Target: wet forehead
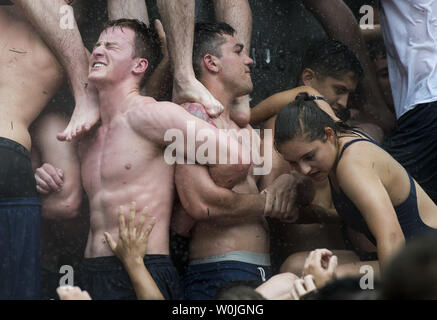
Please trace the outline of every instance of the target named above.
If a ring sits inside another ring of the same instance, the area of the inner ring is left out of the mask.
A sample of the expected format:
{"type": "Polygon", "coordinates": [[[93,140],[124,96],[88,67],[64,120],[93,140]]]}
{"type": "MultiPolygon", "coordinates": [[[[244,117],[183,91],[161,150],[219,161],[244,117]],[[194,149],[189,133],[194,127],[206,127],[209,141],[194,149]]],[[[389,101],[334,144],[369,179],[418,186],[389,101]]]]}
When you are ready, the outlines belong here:
{"type": "Polygon", "coordinates": [[[356,89],[358,82],[353,72],[350,71],[338,79],[332,78],[330,76],[329,80],[330,80],[332,85],[341,86],[342,86],[346,87],[349,91],[353,92],[356,89]]]}
{"type": "Polygon", "coordinates": [[[226,34],[224,34],[223,37],[224,37],[226,41],[223,45],[222,43],[222,47],[226,47],[225,46],[232,49],[233,48],[239,48],[244,45],[240,42],[233,36],[226,34]]]}
{"type": "Polygon", "coordinates": [[[287,160],[297,161],[313,150],[317,149],[317,145],[316,141],[309,142],[301,138],[295,138],[289,141],[288,141],[280,146],[280,151],[283,152],[284,158],[287,160]]]}
{"type": "Polygon", "coordinates": [[[135,32],[129,28],[123,27],[125,28],[117,27],[110,27],[106,29],[100,34],[100,36],[98,42],[107,42],[114,43],[118,44],[122,46],[132,46],[134,42],[135,32]]]}

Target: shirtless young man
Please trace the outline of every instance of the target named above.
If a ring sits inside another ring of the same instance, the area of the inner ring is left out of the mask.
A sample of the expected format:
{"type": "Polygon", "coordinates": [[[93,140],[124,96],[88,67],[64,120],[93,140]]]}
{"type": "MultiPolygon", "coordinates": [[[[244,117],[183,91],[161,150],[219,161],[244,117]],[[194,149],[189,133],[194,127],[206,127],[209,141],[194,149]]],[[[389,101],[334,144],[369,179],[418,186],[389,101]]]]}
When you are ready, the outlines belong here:
{"type": "MultiPolygon", "coordinates": [[[[245,280],[264,281],[272,275],[271,271],[269,251],[269,234],[265,215],[280,218],[295,218],[295,206],[297,178],[288,174],[282,175],[266,188],[266,192],[260,193],[261,176],[254,175],[253,166],[243,181],[231,189],[218,186],[211,178],[205,166],[196,165],[177,165],[175,177],[176,185],[181,202],[187,213],[196,222],[191,231],[189,264],[184,277],[184,293],[186,299],[212,299],[218,288],[227,282],[235,280],[245,280]]],[[[196,104],[184,105],[188,110],[220,129],[232,129],[240,135],[251,134],[253,130],[249,125],[241,129],[230,117],[230,109],[236,98],[249,94],[252,89],[250,70],[253,61],[243,52],[243,45],[234,36],[234,29],[225,23],[196,24],[193,63],[196,75],[200,81],[224,107],[223,113],[217,119],[210,119],[201,105],[196,104]]],[[[250,148],[256,148],[260,139],[255,133],[250,148]]]]}
{"type": "MultiPolygon", "coordinates": [[[[81,287],[89,292],[94,299],[135,299],[135,293],[130,282],[128,275],[106,242],[104,234],[107,231],[116,242],[118,238],[118,215],[114,208],[129,202],[135,201],[138,208],[148,207],[148,212],[157,220],[149,239],[145,264],[166,299],[176,299],[181,297],[178,275],[169,257],[169,225],[173,205],[174,185],[174,165],[168,163],[164,157],[165,147],[172,142],[163,140],[168,129],[177,129],[187,137],[187,121],[194,121],[196,130],[208,130],[216,136],[216,147],[220,147],[218,139],[218,129],[192,116],[179,106],[169,102],[158,102],[152,98],[139,95],[140,84],[149,62],[145,57],[153,58],[155,48],[152,35],[145,25],[128,19],[109,22],[104,28],[90,58],[90,67],[89,80],[98,90],[100,104],[101,124],[83,138],[79,146],[79,153],[83,186],[88,196],[90,207],[90,230],[80,277],[81,287]]],[[[209,167],[219,172],[222,167],[233,172],[237,179],[247,174],[248,165],[237,164],[209,167]]],[[[242,150],[239,164],[245,154],[242,150]]],[[[196,147],[203,145],[196,140],[196,147]]]]}
{"type": "Polygon", "coordinates": [[[0,174],[0,253],[2,257],[0,265],[0,299],[39,299],[40,259],[39,255],[40,245],[40,202],[37,194],[35,180],[30,159],[31,138],[28,129],[30,125],[43,109],[63,82],[63,72],[55,57],[25,18],[15,6],[0,6],[0,85],[0,174]]]}

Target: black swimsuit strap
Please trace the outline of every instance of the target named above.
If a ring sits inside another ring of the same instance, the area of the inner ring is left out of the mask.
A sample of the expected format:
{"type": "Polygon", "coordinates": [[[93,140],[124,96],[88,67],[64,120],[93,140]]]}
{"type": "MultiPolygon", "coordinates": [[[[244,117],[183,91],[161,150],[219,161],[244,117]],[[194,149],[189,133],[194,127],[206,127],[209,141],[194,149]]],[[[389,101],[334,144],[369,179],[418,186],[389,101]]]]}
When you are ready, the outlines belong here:
{"type": "Polygon", "coordinates": [[[377,142],[371,139],[363,138],[359,138],[354,140],[353,140],[346,143],[343,147],[341,151],[340,155],[338,159],[338,161],[340,160],[346,148],[347,148],[352,144],[356,142],[363,141],[371,142],[372,143],[376,145],[378,145],[377,142]]]}

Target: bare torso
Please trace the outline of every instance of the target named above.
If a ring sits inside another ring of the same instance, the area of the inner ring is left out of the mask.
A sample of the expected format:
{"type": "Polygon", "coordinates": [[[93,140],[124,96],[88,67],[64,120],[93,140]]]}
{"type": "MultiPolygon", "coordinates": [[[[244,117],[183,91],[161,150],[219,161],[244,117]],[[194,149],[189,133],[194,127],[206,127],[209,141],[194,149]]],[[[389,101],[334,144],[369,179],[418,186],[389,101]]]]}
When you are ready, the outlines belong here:
{"type": "Polygon", "coordinates": [[[28,128],[53,96],[63,81],[63,71],[55,57],[27,21],[14,6],[0,6],[0,63],[0,114],[0,136],[16,141],[30,150],[31,142],[28,128]]]}
{"type": "Polygon", "coordinates": [[[147,254],[169,254],[169,228],[174,192],[174,166],[166,163],[163,156],[164,148],[138,134],[131,126],[129,119],[129,112],[138,107],[138,100],[143,108],[159,108],[159,104],[154,99],[141,97],[129,105],[126,112],[117,114],[108,124],[100,126],[81,142],[79,149],[83,185],[89,199],[90,207],[90,230],[85,254],[86,258],[113,255],[112,251],[105,242],[104,232],[109,232],[116,242],[118,238],[118,215],[117,210],[120,205],[127,205],[134,201],[136,202],[136,208],[140,211],[147,206],[149,215],[156,218],[156,223],[149,237],[147,254]]]}
{"type": "MultiPolygon", "coordinates": [[[[193,229],[190,242],[190,259],[198,259],[227,253],[233,251],[245,251],[259,253],[269,253],[269,239],[268,226],[264,216],[259,217],[227,219],[222,221],[218,218],[213,221],[198,221],[193,229]]],[[[259,177],[253,174],[253,164],[247,178],[232,189],[235,192],[245,194],[252,194],[259,193],[257,184],[259,177]]],[[[215,125],[220,129],[234,129],[238,131],[243,130],[253,131],[249,126],[243,129],[239,127],[231,120],[226,121],[220,117],[214,120],[215,125]]],[[[252,142],[252,147],[258,147],[258,142],[252,142]]]]}

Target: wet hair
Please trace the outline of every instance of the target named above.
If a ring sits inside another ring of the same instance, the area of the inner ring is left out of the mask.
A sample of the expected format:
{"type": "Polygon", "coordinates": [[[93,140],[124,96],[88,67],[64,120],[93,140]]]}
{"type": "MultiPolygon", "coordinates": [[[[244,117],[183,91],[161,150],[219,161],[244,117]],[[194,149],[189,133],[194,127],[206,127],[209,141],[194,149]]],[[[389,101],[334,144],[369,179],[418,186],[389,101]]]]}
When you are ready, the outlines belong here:
{"type": "Polygon", "coordinates": [[[362,79],[364,73],[360,63],[356,55],[347,46],[340,42],[330,38],[312,43],[307,49],[302,62],[302,73],[304,69],[308,68],[312,70],[322,77],[331,77],[337,79],[341,79],[347,72],[353,72],[357,80],[362,79]]]}
{"type": "Polygon", "coordinates": [[[385,59],[387,54],[385,45],[383,41],[384,40],[378,39],[377,40],[373,40],[366,43],[370,58],[374,61],[380,58],[384,58],[385,59]]]}
{"type": "Polygon", "coordinates": [[[401,300],[406,299],[410,300],[415,299],[425,300],[432,299],[437,299],[437,233],[430,233],[415,239],[407,243],[405,247],[395,255],[382,274],[382,282],[381,299],[392,299],[401,300]]]}
{"type": "MultiPolygon", "coordinates": [[[[135,32],[134,53],[133,58],[146,58],[149,63],[149,70],[151,71],[146,74],[151,74],[161,58],[160,43],[157,33],[154,27],[149,27],[144,23],[136,19],[123,19],[111,20],[104,24],[101,31],[102,32],[110,28],[120,27],[122,31],[125,27],[135,32]]],[[[142,80],[140,83],[140,87],[142,87],[147,77],[144,75],[142,80]]]]}
{"type": "Polygon", "coordinates": [[[222,56],[220,46],[227,41],[223,37],[224,34],[232,36],[235,34],[235,30],[229,25],[225,23],[219,22],[214,23],[196,23],[195,28],[194,36],[193,53],[193,67],[196,77],[199,78],[201,74],[202,66],[203,59],[206,54],[211,54],[219,58],[222,56]]]}
{"type": "Polygon", "coordinates": [[[325,128],[329,127],[336,133],[346,133],[352,131],[354,128],[341,121],[334,121],[331,116],[321,109],[314,101],[314,97],[308,95],[308,93],[300,93],[293,102],[282,108],[277,117],[275,123],[275,129],[274,138],[275,146],[277,146],[296,137],[300,137],[306,141],[311,142],[318,139],[324,141],[326,141],[325,128]]]}

